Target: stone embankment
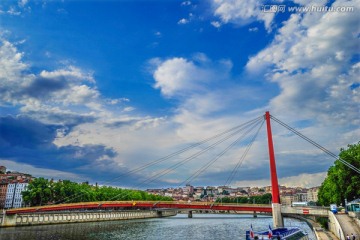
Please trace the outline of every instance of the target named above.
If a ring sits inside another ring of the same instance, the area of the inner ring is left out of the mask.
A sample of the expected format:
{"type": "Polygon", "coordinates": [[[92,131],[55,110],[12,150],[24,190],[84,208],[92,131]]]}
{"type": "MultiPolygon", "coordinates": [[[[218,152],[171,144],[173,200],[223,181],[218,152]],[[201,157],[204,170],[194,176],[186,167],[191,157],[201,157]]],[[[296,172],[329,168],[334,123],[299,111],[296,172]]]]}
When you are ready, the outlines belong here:
{"type": "Polygon", "coordinates": [[[122,211],[84,211],[72,212],[68,211],[58,212],[49,212],[29,213],[8,215],[4,214],[0,215],[0,219],[1,227],[25,226],[34,225],[57,224],[71,223],[104,221],[121,220],[134,219],[155,218],[173,216],[177,215],[177,211],[171,210],[130,210],[122,211]]]}
{"type": "Polygon", "coordinates": [[[354,234],[358,237],[355,239],[359,239],[360,237],[360,227],[358,224],[357,226],[357,221],[359,221],[359,219],[355,217],[350,217],[350,215],[346,214],[335,214],[336,218],[340,225],[343,233],[343,235],[341,239],[347,239],[345,238],[347,235],[351,236],[351,234],[354,234]]]}

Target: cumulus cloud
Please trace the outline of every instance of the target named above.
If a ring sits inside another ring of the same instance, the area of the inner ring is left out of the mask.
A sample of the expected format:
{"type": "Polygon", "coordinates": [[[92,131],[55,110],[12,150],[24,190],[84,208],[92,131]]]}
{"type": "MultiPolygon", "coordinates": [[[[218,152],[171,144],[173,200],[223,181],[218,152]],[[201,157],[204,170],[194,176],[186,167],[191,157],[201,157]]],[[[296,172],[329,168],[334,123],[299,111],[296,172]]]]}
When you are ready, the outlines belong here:
{"type": "Polygon", "coordinates": [[[52,169],[46,168],[38,168],[33,166],[29,164],[20,163],[15,161],[1,159],[2,165],[6,166],[8,170],[12,171],[16,171],[30,174],[33,176],[39,177],[43,177],[49,179],[68,179],[74,181],[82,182],[85,180],[83,179],[88,179],[88,178],[82,175],[69,172],[65,171],[60,171],[52,169]]]}
{"type": "Polygon", "coordinates": [[[31,114],[38,120],[49,123],[51,119],[55,120],[61,118],[63,114],[62,120],[65,116],[70,117],[68,122],[74,123],[74,118],[85,120],[87,118],[93,122],[94,117],[88,118],[90,115],[80,111],[74,112],[68,109],[68,106],[80,105],[92,109],[101,103],[100,95],[95,85],[95,81],[91,72],[84,71],[74,66],[70,66],[52,71],[42,70],[39,74],[31,73],[30,66],[22,61],[24,53],[19,52],[16,45],[2,38],[0,48],[0,104],[5,106],[10,105],[18,106],[23,114],[31,114]]]}
{"type": "Polygon", "coordinates": [[[232,23],[240,25],[245,25],[255,21],[260,21],[264,22],[265,28],[270,31],[271,25],[275,15],[275,13],[264,13],[261,8],[265,3],[265,1],[252,0],[248,1],[236,0],[213,0],[212,3],[214,11],[214,15],[219,17],[223,23],[232,23]]]}
{"type": "Polygon", "coordinates": [[[183,6],[188,6],[192,4],[191,1],[185,1],[180,4],[183,6]]]}
{"type": "Polygon", "coordinates": [[[190,62],[183,58],[174,58],[166,61],[161,64],[154,73],[154,77],[156,81],[155,87],[160,88],[162,93],[166,96],[171,96],[177,94],[179,94],[184,91],[196,88],[197,84],[197,80],[198,81],[203,79],[197,77],[196,73],[200,72],[192,62],[190,62]],[[192,79],[192,76],[195,76],[196,79],[192,79]]]}
{"type": "MultiPolygon", "coordinates": [[[[40,70],[38,74],[32,71],[30,64],[23,61],[24,53],[19,52],[17,45],[3,39],[0,46],[0,102],[3,107],[12,108],[17,115],[1,116],[0,123],[0,136],[1,150],[0,159],[26,164],[35,169],[49,168],[73,177],[72,173],[79,177],[104,180],[116,176],[137,164],[141,164],[159,152],[149,150],[153,149],[153,145],[165,147],[174,144],[167,141],[165,136],[171,134],[167,132],[166,123],[166,117],[156,117],[137,115],[134,107],[129,106],[130,98],[119,98],[115,99],[103,98],[97,89],[93,73],[69,64],[52,70],[40,70]],[[155,139],[154,136],[163,136],[155,139]]],[[[127,181],[133,183],[139,181],[139,176],[133,175],[120,183],[124,185],[128,185],[127,181]]],[[[152,174],[151,170],[146,174],[152,174]]]]}
{"type": "Polygon", "coordinates": [[[51,125],[47,125],[27,117],[20,116],[15,118],[10,116],[0,118],[0,126],[1,132],[0,139],[1,145],[0,158],[10,159],[29,164],[38,167],[54,168],[60,170],[66,170],[70,168],[76,169],[80,167],[100,160],[101,157],[106,156],[110,159],[117,155],[114,151],[101,145],[96,145],[76,146],[70,145],[58,147],[52,143],[57,135],[57,130],[62,126],[51,125]]]}
{"type": "Polygon", "coordinates": [[[14,16],[19,16],[24,12],[32,11],[30,10],[32,9],[28,6],[29,1],[27,0],[21,0],[17,1],[3,1],[1,4],[0,8],[3,8],[1,9],[0,10],[0,14],[6,14],[14,16]]]}
{"type": "MultiPolygon", "coordinates": [[[[126,98],[110,99],[102,97],[96,85],[93,72],[68,64],[56,68],[32,72],[29,63],[23,62],[23,55],[14,44],[2,39],[0,47],[0,106],[15,106],[20,116],[1,117],[2,134],[0,139],[1,159],[29,164],[37,158],[45,162],[32,166],[38,169],[50,167],[71,175],[73,169],[82,174],[90,173],[94,177],[115,176],[122,172],[166,155],[191,142],[196,142],[260,115],[269,109],[275,116],[300,129],[305,135],[322,143],[333,150],[359,139],[360,134],[358,114],[359,110],[359,64],[354,59],[354,50],[357,46],[356,39],[359,33],[353,13],[293,13],[275,34],[273,42],[257,54],[251,57],[246,67],[248,76],[232,76],[233,63],[228,59],[211,59],[201,52],[190,56],[151,59],[153,86],[168,100],[175,102],[167,116],[145,116],[129,104],[130,100],[126,98]],[[267,79],[255,87],[251,81],[252,73],[267,79]],[[278,86],[280,92],[268,91],[271,86],[278,86]],[[320,121],[326,119],[325,125],[320,121]]],[[[274,126],[274,137],[281,184],[292,184],[297,177],[304,180],[304,185],[310,185],[309,179],[317,183],[333,160],[320,155],[319,151],[309,150],[309,146],[292,135],[274,126]]],[[[241,25],[256,21],[263,22],[266,28],[271,31],[274,14],[261,14],[260,2],[213,0],[214,14],[221,19],[212,23],[216,28],[230,22],[241,25]]],[[[242,178],[260,183],[268,174],[266,143],[262,143],[266,136],[260,135],[239,173],[238,184],[243,184],[242,178]]],[[[217,184],[226,178],[240,155],[234,151],[222,161],[215,164],[197,183],[217,184]]],[[[145,170],[140,177],[148,176],[180,159],[186,155],[167,161],[161,167],[145,170]]],[[[162,180],[169,183],[178,183],[181,177],[174,172],[162,180]]],[[[214,157],[206,154],[202,161],[199,157],[191,170],[202,165],[205,161],[214,157]]],[[[190,174],[189,167],[185,165],[182,173],[190,174]]],[[[349,4],[342,1],[333,4],[349,4]]],[[[261,31],[251,27],[249,31],[261,31]]]]}
{"type": "Polygon", "coordinates": [[[217,63],[212,62],[203,54],[196,54],[193,58],[193,60],[182,58],[174,58],[166,60],[158,60],[156,68],[152,75],[156,81],[155,88],[159,88],[164,96],[170,97],[177,96],[182,96],[189,93],[200,92],[206,88],[206,86],[215,81],[220,81],[226,79],[232,67],[231,61],[227,60],[222,60],[217,63]]]}
{"type": "MultiPolygon", "coordinates": [[[[279,184],[284,186],[291,187],[301,187],[308,188],[318,186],[322,185],[321,184],[324,180],[327,174],[327,172],[323,172],[319,173],[311,174],[303,173],[305,174],[296,175],[291,177],[279,178],[279,184]]],[[[269,180],[269,179],[264,180],[250,181],[239,181],[234,184],[237,186],[248,186],[252,187],[265,186],[270,186],[271,184],[269,180]]]]}
{"type": "Polygon", "coordinates": [[[212,21],[211,24],[213,26],[216,28],[220,28],[221,27],[221,23],[218,21],[212,21]]]}
{"type": "Polygon", "coordinates": [[[179,20],[178,23],[179,24],[185,24],[189,23],[189,20],[187,19],[183,18],[179,20]]]}
{"type": "MultiPolygon", "coordinates": [[[[273,114],[301,131],[302,133],[320,143],[337,154],[340,147],[359,140],[359,90],[357,77],[360,65],[354,60],[358,43],[359,30],[356,13],[328,13],[293,13],[277,32],[272,43],[249,60],[245,68],[250,78],[255,74],[280,87],[280,92],[268,98],[270,102],[261,102],[258,109],[249,111],[241,109],[242,115],[253,116],[270,109],[273,114]]],[[[173,58],[165,60],[158,59],[153,75],[155,82],[155,87],[160,89],[164,96],[179,99],[180,103],[172,120],[178,124],[177,135],[185,139],[200,139],[208,129],[219,129],[234,121],[236,113],[230,110],[225,113],[223,109],[240,106],[246,103],[242,97],[247,96],[246,91],[252,96],[267,92],[266,88],[262,87],[258,90],[247,88],[243,81],[240,88],[235,84],[229,84],[231,66],[226,70],[202,55],[197,58],[173,58]],[[212,76],[224,76],[221,81],[221,89],[207,87],[206,82],[212,81],[211,87],[216,81],[212,76]]],[[[307,178],[317,184],[321,182],[328,167],[334,160],[295,136],[277,126],[274,133],[279,171],[279,177],[286,183],[291,185],[296,177],[307,178]]],[[[271,27],[272,17],[264,19],[254,13],[244,14],[233,12],[230,6],[241,6],[240,1],[215,1],[215,13],[221,16],[222,24],[238,20],[241,25],[254,21],[264,21],[267,28],[271,27]]],[[[253,171],[268,172],[266,155],[258,155],[266,149],[266,145],[254,144],[256,154],[250,156],[245,168],[239,170],[241,178],[259,181],[268,177],[254,175],[253,171]]],[[[203,182],[224,178],[234,160],[228,160],[229,165],[214,164],[213,172],[209,172],[201,178],[203,182]],[[216,171],[220,169],[224,172],[216,171]]],[[[336,1],[333,6],[348,5],[355,5],[355,2],[336,1]]],[[[244,3],[251,4],[255,8],[257,2],[244,3]]],[[[311,185],[310,181],[304,181],[304,185],[311,185]]],[[[246,101],[256,101],[250,96],[246,101]]]]}
{"type": "MultiPolygon", "coordinates": [[[[246,67],[249,72],[267,72],[266,77],[281,86],[281,93],[271,101],[271,106],[278,112],[289,110],[295,111],[301,111],[302,115],[314,117],[320,121],[330,124],[348,123],[355,126],[359,124],[358,115],[360,111],[358,99],[358,93],[350,88],[351,84],[358,81],[355,76],[358,70],[358,64],[354,59],[356,50],[359,46],[358,39],[359,31],[357,14],[353,12],[344,13],[338,12],[329,12],[318,14],[306,13],[302,15],[293,13],[278,32],[272,44],[250,59],[246,67]]],[[[356,1],[335,1],[332,6],[354,6],[356,1]]]]}
{"type": "Polygon", "coordinates": [[[45,70],[41,71],[40,76],[41,77],[48,79],[58,79],[65,78],[69,81],[81,81],[86,80],[90,82],[94,83],[95,81],[92,75],[92,73],[82,71],[82,70],[74,66],[71,66],[71,65],[64,69],[55,70],[50,72],[45,70]]]}
{"type": "Polygon", "coordinates": [[[28,0],[19,0],[18,3],[18,4],[20,7],[24,7],[28,2],[28,0]]]}

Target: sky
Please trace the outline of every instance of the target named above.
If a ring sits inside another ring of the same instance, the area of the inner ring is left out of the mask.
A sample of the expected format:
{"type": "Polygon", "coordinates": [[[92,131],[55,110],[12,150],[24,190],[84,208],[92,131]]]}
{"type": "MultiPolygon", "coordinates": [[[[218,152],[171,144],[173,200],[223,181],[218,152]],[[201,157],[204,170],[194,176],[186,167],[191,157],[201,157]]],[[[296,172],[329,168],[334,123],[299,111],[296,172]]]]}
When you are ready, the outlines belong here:
{"type": "MultiPolygon", "coordinates": [[[[0,2],[0,164],[13,171],[26,172],[38,177],[65,179],[133,188],[151,188],[178,187],[190,177],[189,183],[196,186],[224,185],[235,167],[240,164],[230,186],[270,186],[266,131],[263,125],[245,158],[244,154],[258,126],[241,141],[235,142],[235,137],[214,146],[207,142],[153,165],[150,163],[263,115],[268,111],[275,117],[336,154],[343,148],[360,141],[360,82],[359,78],[360,30],[359,0],[316,1],[208,0],[201,1],[129,0],[90,1],[86,0],[6,0],[0,2]],[[141,171],[131,171],[147,164],[151,165],[141,171]],[[151,178],[160,173],[168,173],[156,179],[151,178]],[[195,153],[208,148],[202,155],[195,153]],[[175,165],[184,160],[189,159],[183,164],[175,165]]],[[[281,185],[309,187],[320,185],[335,160],[273,121],[272,128],[279,181],[281,185]]]]}

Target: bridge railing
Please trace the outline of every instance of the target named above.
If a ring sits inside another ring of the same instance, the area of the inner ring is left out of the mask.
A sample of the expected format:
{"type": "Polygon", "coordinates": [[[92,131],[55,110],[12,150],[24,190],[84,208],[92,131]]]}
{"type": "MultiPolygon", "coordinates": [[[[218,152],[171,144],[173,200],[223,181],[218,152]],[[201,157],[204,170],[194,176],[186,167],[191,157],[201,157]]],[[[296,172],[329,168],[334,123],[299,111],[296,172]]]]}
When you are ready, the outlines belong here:
{"type": "Polygon", "coordinates": [[[328,212],[329,210],[328,208],[320,207],[306,207],[308,206],[300,207],[282,206],[281,208],[281,212],[285,214],[290,214],[307,215],[326,216],[328,216],[328,212]]]}
{"type": "Polygon", "coordinates": [[[85,202],[77,203],[59,204],[39,206],[30,207],[22,208],[10,209],[6,211],[7,214],[26,213],[32,212],[53,211],[66,211],[88,209],[94,209],[92,210],[101,209],[124,208],[138,207],[155,208],[158,206],[162,206],[166,205],[174,207],[178,205],[183,207],[185,205],[191,207],[199,206],[224,207],[228,206],[229,207],[233,206],[240,207],[268,208],[272,206],[268,205],[258,204],[239,204],[212,202],[201,202],[193,201],[195,202],[181,201],[102,201],[100,202],[85,202]]]}

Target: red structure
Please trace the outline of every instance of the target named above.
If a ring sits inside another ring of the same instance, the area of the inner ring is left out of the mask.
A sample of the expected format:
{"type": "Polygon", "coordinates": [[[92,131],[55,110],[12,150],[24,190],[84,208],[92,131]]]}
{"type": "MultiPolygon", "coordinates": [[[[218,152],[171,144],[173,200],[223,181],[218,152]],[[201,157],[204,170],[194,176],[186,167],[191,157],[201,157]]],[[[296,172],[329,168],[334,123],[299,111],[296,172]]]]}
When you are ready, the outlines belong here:
{"type": "Polygon", "coordinates": [[[247,212],[270,213],[272,212],[272,207],[268,205],[232,205],[228,204],[224,205],[219,203],[208,202],[204,203],[196,202],[192,203],[180,202],[163,202],[141,201],[125,201],[121,202],[117,201],[111,202],[100,202],[78,203],[74,203],[53,205],[33,207],[23,208],[10,209],[6,211],[7,216],[8,215],[26,213],[49,212],[67,211],[74,210],[80,211],[89,210],[111,210],[116,209],[123,208],[135,210],[138,209],[175,209],[198,210],[215,210],[232,211],[247,212]]]}
{"type": "Polygon", "coordinates": [[[272,136],[271,126],[270,119],[270,114],[268,110],[265,115],[266,122],[267,126],[268,144],[269,153],[270,167],[271,182],[272,188],[272,203],[275,203],[280,204],[280,198],[278,181],[276,167],[274,150],[272,136]]]}
{"type": "Polygon", "coordinates": [[[49,212],[78,210],[76,211],[97,210],[114,210],[129,209],[133,210],[140,209],[183,209],[191,211],[194,210],[210,210],[231,211],[267,213],[272,213],[274,222],[274,227],[283,227],[284,225],[281,213],[281,209],[279,189],[276,167],[274,149],[272,137],[271,125],[270,121],[271,117],[268,111],[265,114],[265,118],[267,127],[268,147],[269,152],[270,168],[272,191],[272,206],[268,205],[237,205],[225,204],[210,202],[195,202],[191,203],[181,202],[162,202],[140,201],[137,202],[133,201],[124,201],[100,202],[78,203],[62,204],[45,206],[11,209],[6,211],[7,215],[26,213],[49,212]]]}

